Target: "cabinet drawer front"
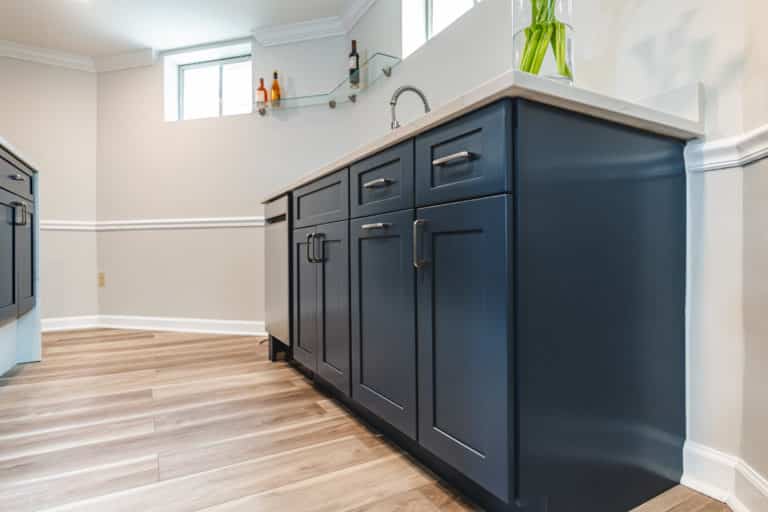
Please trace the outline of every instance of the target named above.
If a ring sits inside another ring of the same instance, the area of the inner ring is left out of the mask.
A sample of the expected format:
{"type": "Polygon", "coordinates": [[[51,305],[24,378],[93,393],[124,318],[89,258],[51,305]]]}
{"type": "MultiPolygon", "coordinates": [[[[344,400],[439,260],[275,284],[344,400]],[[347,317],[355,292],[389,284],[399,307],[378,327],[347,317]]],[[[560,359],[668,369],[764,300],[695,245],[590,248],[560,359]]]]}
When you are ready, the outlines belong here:
{"type": "Polygon", "coordinates": [[[416,346],[414,285],[415,271],[412,261],[412,240],[413,210],[399,212],[352,220],[350,224],[351,248],[351,282],[353,399],[412,439],[416,439],[416,346]]]}
{"type": "Polygon", "coordinates": [[[511,101],[502,101],[435,129],[416,139],[415,155],[416,205],[421,206],[507,192],[511,191],[512,166],[511,101]]]}
{"type": "Polygon", "coordinates": [[[408,141],[352,166],[350,170],[350,178],[351,218],[359,217],[406,209],[414,207],[413,192],[413,178],[414,172],[413,141],[408,141]]]}
{"type": "Polygon", "coordinates": [[[509,241],[510,196],[497,196],[417,210],[419,225],[416,252],[421,263],[417,276],[419,395],[419,441],[422,446],[505,502],[510,501],[510,453],[513,436],[511,413],[511,345],[511,269],[509,241]]]}
{"type": "Polygon", "coordinates": [[[26,198],[31,199],[33,195],[32,177],[23,172],[0,156],[0,187],[26,198]]]}
{"type": "Polygon", "coordinates": [[[349,200],[348,169],[344,169],[298,189],[293,192],[294,210],[294,227],[303,227],[344,220],[349,217],[349,200]]]}

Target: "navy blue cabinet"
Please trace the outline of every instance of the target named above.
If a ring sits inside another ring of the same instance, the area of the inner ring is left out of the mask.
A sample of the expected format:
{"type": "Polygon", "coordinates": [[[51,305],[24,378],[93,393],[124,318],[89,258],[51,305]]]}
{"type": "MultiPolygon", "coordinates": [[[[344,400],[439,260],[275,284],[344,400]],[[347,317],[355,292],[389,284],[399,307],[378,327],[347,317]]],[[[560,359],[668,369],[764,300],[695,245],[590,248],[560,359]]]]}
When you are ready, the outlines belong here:
{"type": "Polygon", "coordinates": [[[317,350],[319,346],[319,306],[318,301],[319,279],[318,268],[313,254],[315,250],[314,237],[315,232],[313,228],[295,229],[293,236],[292,262],[293,276],[292,280],[293,296],[293,320],[294,330],[293,357],[307,368],[313,371],[317,371],[317,350]]]}
{"type": "Polygon", "coordinates": [[[414,170],[414,142],[410,140],[353,165],[350,170],[350,192],[351,214],[352,218],[406,209],[414,207],[414,192],[413,188],[414,170]]]}
{"type": "Polygon", "coordinates": [[[512,312],[510,245],[511,200],[505,195],[421,209],[417,213],[415,258],[419,266],[417,275],[419,403],[419,441],[422,446],[506,503],[510,497],[510,465],[512,434],[512,312]]]}
{"type": "Polygon", "coordinates": [[[315,258],[319,275],[318,286],[319,349],[317,353],[317,373],[345,394],[350,395],[350,335],[348,223],[343,221],[316,227],[315,239],[317,250],[315,258]]]}
{"type": "Polygon", "coordinates": [[[340,221],[349,218],[349,201],[348,168],[327,176],[298,189],[293,192],[293,207],[294,227],[296,228],[340,221]]]}
{"type": "Polygon", "coordinates": [[[0,322],[15,318],[17,314],[16,265],[16,225],[18,217],[17,208],[18,198],[7,192],[0,190],[0,322]]]}
{"type": "Polygon", "coordinates": [[[36,250],[34,236],[34,204],[26,199],[17,203],[17,221],[15,229],[15,255],[17,282],[17,298],[18,304],[17,315],[20,316],[32,310],[36,303],[35,277],[34,272],[34,262],[36,250]]]}
{"type": "Polygon", "coordinates": [[[295,359],[347,395],[350,391],[349,262],[348,231],[347,221],[294,230],[293,255],[293,307],[295,341],[293,350],[295,359]]]}
{"type": "Polygon", "coordinates": [[[511,101],[501,101],[465,116],[417,137],[415,148],[415,181],[416,207],[507,192],[512,190],[512,115],[513,105],[511,101]]]}
{"type": "Polygon", "coordinates": [[[413,209],[399,212],[357,219],[350,222],[351,252],[352,367],[353,399],[412,439],[416,439],[416,336],[414,286],[415,270],[412,262],[413,246],[412,237],[413,209]]]}
{"type": "Polygon", "coordinates": [[[296,226],[316,225],[295,231],[293,254],[295,358],[346,395],[346,403],[486,509],[507,512],[629,511],[680,482],[685,431],[685,298],[686,186],[682,142],[521,99],[499,101],[352,165],[350,176],[337,173],[300,189],[296,226]],[[354,220],[324,224],[318,219],[341,219],[350,207],[354,220]],[[345,203],[344,189],[351,187],[351,205],[345,203]],[[413,167],[413,195],[407,179],[413,167]]]}

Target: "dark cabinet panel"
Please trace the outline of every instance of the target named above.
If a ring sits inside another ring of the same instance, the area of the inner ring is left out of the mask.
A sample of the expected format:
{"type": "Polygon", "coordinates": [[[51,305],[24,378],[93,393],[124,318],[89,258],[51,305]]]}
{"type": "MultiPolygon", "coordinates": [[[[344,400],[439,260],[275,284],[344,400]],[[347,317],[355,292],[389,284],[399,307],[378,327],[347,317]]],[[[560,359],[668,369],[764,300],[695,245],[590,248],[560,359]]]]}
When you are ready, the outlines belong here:
{"type": "Polygon", "coordinates": [[[348,223],[344,221],[316,227],[315,238],[317,267],[319,274],[318,304],[319,322],[319,348],[317,364],[317,373],[345,394],[350,395],[350,352],[349,289],[349,262],[348,223]]]}
{"type": "Polygon", "coordinates": [[[351,253],[351,281],[353,398],[372,412],[411,438],[416,440],[416,349],[414,284],[415,272],[412,260],[413,243],[412,238],[413,209],[350,221],[351,253]]]}
{"type": "Polygon", "coordinates": [[[7,192],[0,191],[0,322],[15,318],[17,314],[16,265],[15,243],[16,233],[15,220],[18,216],[15,202],[19,200],[7,192]]]}
{"type": "Polygon", "coordinates": [[[12,157],[3,153],[2,149],[0,149],[0,187],[28,199],[32,199],[33,195],[33,186],[32,177],[28,174],[20,170],[11,163],[12,157]]]}
{"type": "Polygon", "coordinates": [[[294,228],[304,227],[339,221],[347,219],[349,215],[349,200],[348,169],[345,169],[320,179],[294,191],[293,196],[294,228]]]}
{"type": "Polygon", "coordinates": [[[430,131],[416,139],[415,154],[415,181],[416,207],[507,192],[512,189],[512,133],[511,122],[512,102],[502,101],[430,131]]]}
{"type": "Polygon", "coordinates": [[[294,334],[293,355],[296,360],[312,371],[317,371],[317,355],[319,328],[318,299],[319,279],[317,265],[313,260],[312,254],[314,247],[313,240],[310,235],[315,233],[312,228],[294,230],[292,255],[293,261],[293,310],[294,334]]]}
{"type": "Polygon", "coordinates": [[[295,230],[293,244],[293,274],[294,358],[303,365],[317,374],[346,394],[350,394],[350,337],[349,314],[349,255],[347,222],[343,221],[314,227],[295,230]]]}
{"type": "Polygon", "coordinates": [[[414,192],[413,188],[414,170],[414,140],[409,140],[374,156],[366,159],[353,165],[350,170],[350,202],[351,214],[353,218],[406,209],[414,207],[414,192]]]}
{"type": "Polygon", "coordinates": [[[512,434],[511,408],[512,330],[510,225],[511,207],[508,196],[496,196],[417,210],[418,223],[416,255],[421,264],[417,276],[419,392],[419,440],[421,445],[502,500],[510,500],[510,465],[512,434]]]}
{"type": "Polygon", "coordinates": [[[15,230],[16,237],[15,246],[17,281],[18,315],[21,316],[34,308],[36,301],[34,262],[36,250],[34,236],[34,204],[23,201],[24,206],[18,209],[18,220],[15,230]]]}

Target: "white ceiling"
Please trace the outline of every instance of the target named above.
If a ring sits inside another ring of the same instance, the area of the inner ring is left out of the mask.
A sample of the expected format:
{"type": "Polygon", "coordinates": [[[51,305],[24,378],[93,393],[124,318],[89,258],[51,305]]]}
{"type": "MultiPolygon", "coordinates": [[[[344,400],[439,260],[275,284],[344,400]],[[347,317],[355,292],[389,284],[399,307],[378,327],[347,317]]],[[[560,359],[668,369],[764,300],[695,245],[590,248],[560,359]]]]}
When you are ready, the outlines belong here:
{"type": "Polygon", "coordinates": [[[100,57],[121,54],[144,48],[170,49],[249,36],[256,28],[341,16],[356,0],[0,0],[0,39],[27,45],[51,49],[91,57],[100,57]]]}

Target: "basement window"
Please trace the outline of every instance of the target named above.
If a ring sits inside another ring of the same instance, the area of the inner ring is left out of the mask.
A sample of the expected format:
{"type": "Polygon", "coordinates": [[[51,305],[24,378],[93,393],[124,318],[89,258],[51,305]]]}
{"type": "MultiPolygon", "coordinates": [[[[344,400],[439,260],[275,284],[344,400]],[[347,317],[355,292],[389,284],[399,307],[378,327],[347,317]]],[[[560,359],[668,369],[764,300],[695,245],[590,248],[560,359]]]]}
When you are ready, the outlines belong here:
{"type": "Polygon", "coordinates": [[[214,46],[169,52],[164,55],[165,75],[165,121],[173,121],[209,118],[253,113],[253,78],[251,48],[251,42],[214,46]]]}
{"type": "Polygon", "coordinates": [[[402,39],[403,59],[411,54],[478,4],[483,0],[402,0],[402,39]]]}

